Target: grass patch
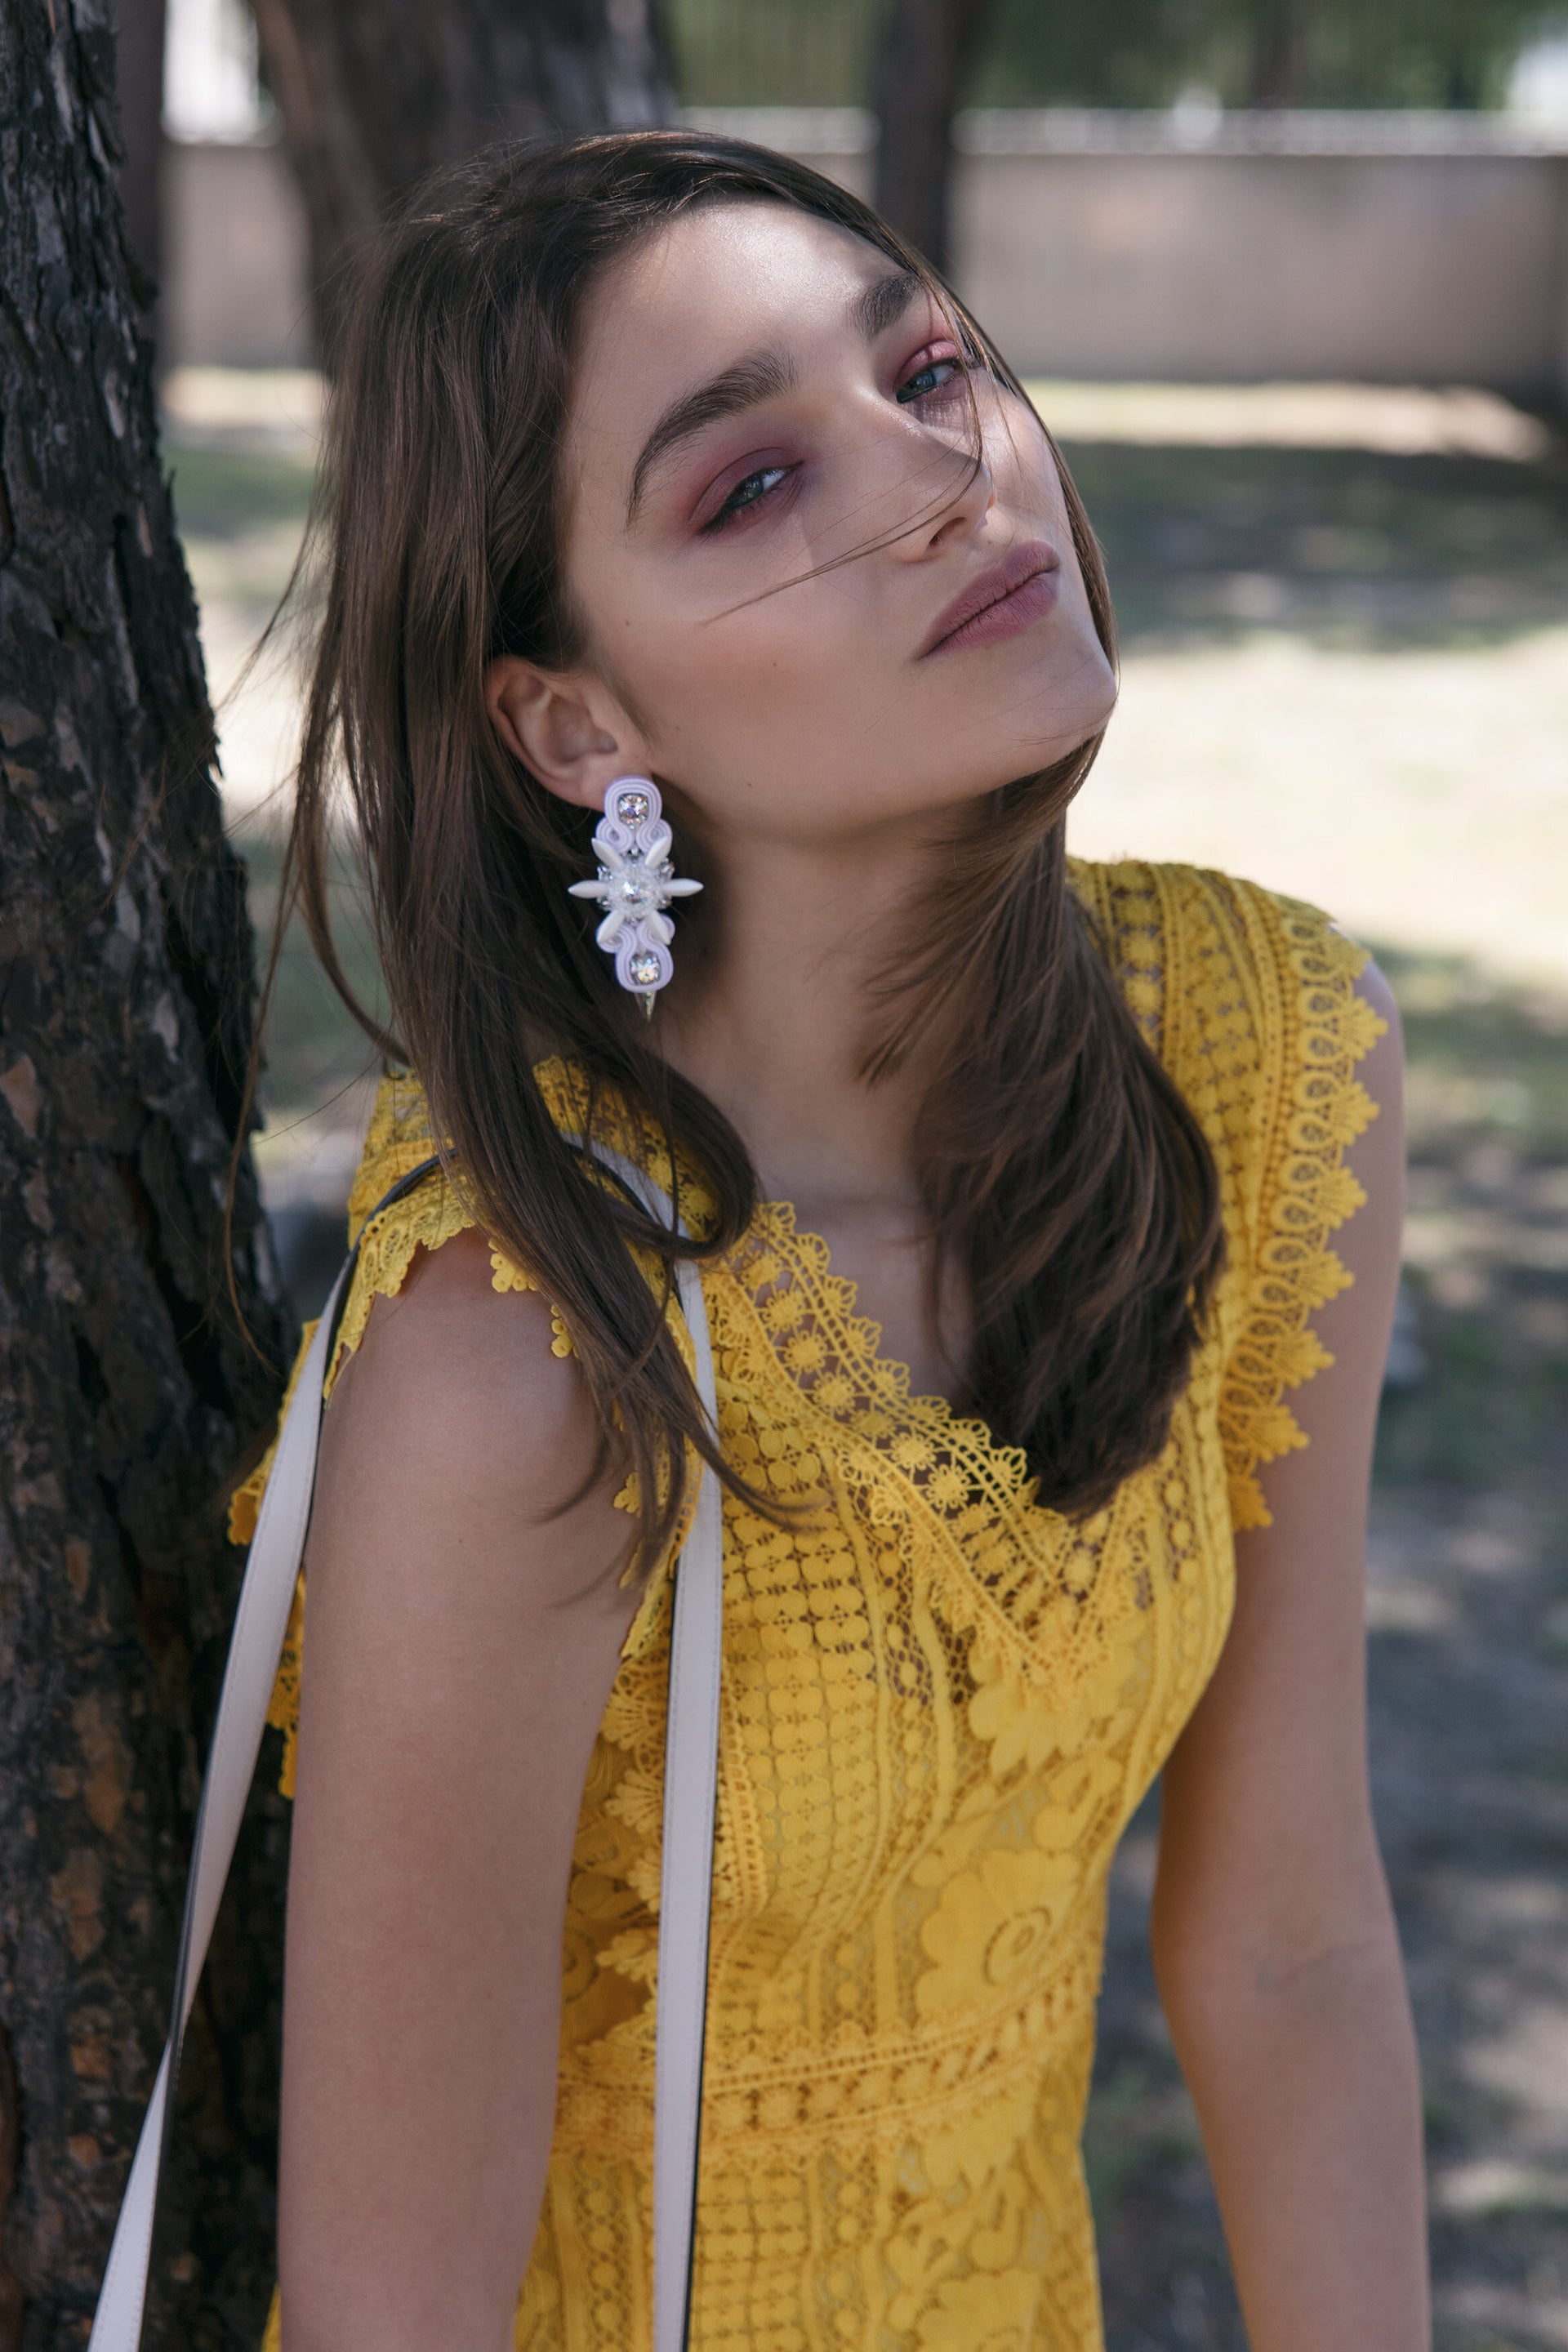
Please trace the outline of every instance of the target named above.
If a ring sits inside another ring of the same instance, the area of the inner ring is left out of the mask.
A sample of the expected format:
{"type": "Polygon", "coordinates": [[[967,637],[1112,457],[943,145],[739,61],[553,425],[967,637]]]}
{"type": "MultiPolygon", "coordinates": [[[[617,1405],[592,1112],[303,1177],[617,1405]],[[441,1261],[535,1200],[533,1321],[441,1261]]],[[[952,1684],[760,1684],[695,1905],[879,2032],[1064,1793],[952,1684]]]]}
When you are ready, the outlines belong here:
{"type": "Polygon", "coordinates": [[[316,478],[313,466],[281,454],[248,452],[177,442],[165,447],[178,530],[187,538],[227,540],[257,529],[288,523],[304,524],[316,478]]]}
{"type": "MultiPolygon", "coordinates": [[[[349,1013],[321,968],[301,919],[296,914],[285,931],[264,1036],[265,1067],[258,1097],[269,1127],[315,1115],[379,1065],[374,1046],[349,1013]]],[[[367,1007],[379,1017],[386,1009],[368,917],[353,859],[344,849],[334,855],[331,882],[333,929],[346,977],[367,1007]]],[[[258,965],[264,971],[278,915],[282,846],[275,831],[257,825],[240,830],[235,843],[247,867],[250,914],[257,935],[258,965]]]]}

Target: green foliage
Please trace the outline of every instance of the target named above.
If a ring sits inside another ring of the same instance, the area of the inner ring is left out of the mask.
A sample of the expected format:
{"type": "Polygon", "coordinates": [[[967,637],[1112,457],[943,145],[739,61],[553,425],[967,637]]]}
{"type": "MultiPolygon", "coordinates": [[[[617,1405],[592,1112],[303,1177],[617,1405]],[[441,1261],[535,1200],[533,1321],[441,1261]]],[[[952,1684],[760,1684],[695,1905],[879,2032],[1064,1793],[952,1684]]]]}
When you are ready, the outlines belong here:
{"type": "Polygon", "coordinates": [[[874,42],[882,16],[882,0],[667,0],[665,17],[674,54],[677,85],[682,103],[700,106],[866,104],[868,99],[874,42]]]}
{"type": "MultiPolygon", "coordinates": [[[[332,990],[317,961],[301,918],[296,915],[286,931],[275,975],[266,1029],[266,1055],[258,1097],[269,1127],[310,1118],[349,1096],[380,1068],[377,1052],[332,990]]],[[[355,858],[346,839],[335,851],[331,882],[334,934],[348,980],[372,1013],[384,1015],[385,1001],[355,858]]],[[[250,913],[262,970],[272,940],[278,908],[282,843],[279,823],[252,818],[233,827],[232,837],[247,867],[250,913]]]]}
{"type": "Polygon", "coordinates": [[[1064,103],[1163,107],[1194,83],[1213,90],[1226,106],[1245,106],[1260,95],[1270,58],[1284,51],[1277,95],[1299,105],[1337,107],[1479,107],[1500,103],[1511,63],[1532,33],[1565,17],[1544,0],[1097,0],[1096,6],[1040,5],[1040,0],[996,0],[986,43],[969,96],[973,104],[1064,103]]]}
{"type": "Polygon", "coordinates": [[[302,525],[310,505],[314,481],[313,467],[303,460],[288,460],[274,455],[205,447],[185,443],[169,449],[169,471],[178,526],[184,538],[233,537],[237,531],[278,523],[302,525]]]}
{"type": "MultiPolygon", "coordinates": [[[[1510,67],[1531,35],[1568,25],[1564,0],[994,0],[965,100],[981,105],[1075,104],[1163,108],[1194,84],[1212,90],[1229,107],[1269,94],[1298,105],[1339,107],[1484,107],[1500,102],[1510,67]]],[[[682,100],[695,105],[867,103],[872,52],[887,0],[668,0],[668,16],[682,100]]]]}

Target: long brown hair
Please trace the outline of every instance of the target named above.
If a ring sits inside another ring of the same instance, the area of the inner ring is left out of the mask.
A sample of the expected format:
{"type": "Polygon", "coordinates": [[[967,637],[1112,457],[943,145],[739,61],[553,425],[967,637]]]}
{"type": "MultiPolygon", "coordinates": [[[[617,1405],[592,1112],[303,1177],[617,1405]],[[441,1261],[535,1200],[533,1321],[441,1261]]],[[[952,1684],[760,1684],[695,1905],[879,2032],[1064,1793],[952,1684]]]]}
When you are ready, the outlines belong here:
{"type": "MultiPolygon", "coordinates": [[[[419,1073],[446,1163],[493,1240],[535,1279],[565,1318],[601,1425],[637,1475],[645,1563],[666,1544],[679,1509],[688,1445],[720,1465],[664,1314],[677,1257],[732,1247],[752,1219],[758,1188],[746,1149],[722,1112],[660,1058],[563,887],[591,866],[591,816],[550,793],[502,748],[483,702],[486,665],[501,654],[566,667],[584,650],[562,579],[559,458],[567,424],[574,329],[595,275],[648,230],[691,205],[742,196],[785,203],[848,228],[931,288],[983,364],[1016,393],[1017,381],[947,292],[865,205],[801,164],[739,140],[656,131],[507,150],[425,190],[370,257],[341,345],[315,526],[324,584],[279,920],[299,902],[330,979],[376,1043],[419,1073]],[[545,1108],[531,1066],[542,1045],[585,1074],[591,1133],[619,1101],[650,1118],[717,1206],[698,1237],[686,1244],[584,1172],[545,1108]],[[355,822],[392,1015],[389,1032],[355,1000],[332,946],[328,879],[334,798],[341,784],[355,822]],[[663,1266],[665,1298],[642,1276],[628,1243],[663,1266]]],[[[962,1267],[973,1300],[974,1333],[964,1404],[1026,1454],[1043,1501],[1079,1516],[1162,1449],[1220,1256],[1216,1177],[1198,1125],[1136,1030],[1067,883],[1064,813],[1097,753],[1098,737],[1051,768],[1001,789],[947,877],[922,969],[889,991],[887,1034],[870,1072],[903,1057],[937,1001],[948,1005],[919,1135],[938,1265],[962,1267]]],[[[1101,642],[1113,645],[1111,605],[1094,535],[1063,467],[1074,539],[1101,642]]]]}

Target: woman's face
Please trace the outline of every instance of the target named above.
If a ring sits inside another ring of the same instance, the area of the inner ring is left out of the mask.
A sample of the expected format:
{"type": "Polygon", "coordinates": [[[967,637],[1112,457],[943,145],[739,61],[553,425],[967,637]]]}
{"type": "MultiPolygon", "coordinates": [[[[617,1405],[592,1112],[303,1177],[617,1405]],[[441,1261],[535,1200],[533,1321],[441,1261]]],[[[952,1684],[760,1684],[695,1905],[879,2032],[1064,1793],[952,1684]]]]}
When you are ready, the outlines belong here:
{"type": "MultiPolygon", "coordinates": [[[[967,379],[959,349],[924,289],[853,234],[782,204],[737,202],[692,210],[639,246],[596,285],[582,324],[575,404],[566,447],[566,585],[588,634],[588,669],[631,724],[616,727],[618,766],[645,765],[673,786],[717,842],[732,829],[803,845],[952,808],[1060,758],[1103,725],[1115,699],[1114,677],[1093,627],[1052,452],[1026,404],[981,373],[967,379]],[[983,460],[973,471],[973,386],[983,460]]],[[[608,778],[583,783],[594,803],[608,778]]]]}

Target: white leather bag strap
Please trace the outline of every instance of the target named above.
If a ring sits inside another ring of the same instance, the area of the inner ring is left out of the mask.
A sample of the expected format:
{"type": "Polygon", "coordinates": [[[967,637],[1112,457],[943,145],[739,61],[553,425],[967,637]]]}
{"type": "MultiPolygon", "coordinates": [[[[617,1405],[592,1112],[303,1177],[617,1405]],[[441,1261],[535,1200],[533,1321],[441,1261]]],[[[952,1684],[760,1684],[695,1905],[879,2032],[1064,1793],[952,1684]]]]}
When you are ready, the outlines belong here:
{"type": "MultiPolygon", "coordinates": [[[[357,1244],[340,1273],[308,1350],[282,1424],[243,1580],[193,1843],[171,2028],[136,2150],[97,2308],[88,2352],[140,2352],[159,2186],[183,2040],[252,1781],[310,1517],[326,1372],[357,1255],[357,1244]]],[[[721,1526],[717,1483],[705,1468],[678,1581],[672,1630],[656,2063],[654,2352],[682,2352],[686,2341],[697,2168],[717,1748],[721,1594],[721,1526]]],[[[698,1385],[710,1425],[717,1426],[711,1360],[700,1276],[683,1264],[678,1280],[697,1356],[698,1385]]],[[[602,1152],[654,1214],[660,1198],[639,1170],[602,1152]]],[[[421,1181],[439,1163],[428,1160],[385,1194],[362,1229],[421,1181]]]]}
{"type": "MultiPolygon", "coordinates": [[[[720,1718],[722,1626],[722,1517],[720,1482],[704,1464],[689,1534],[675,1579],[668,1699],[657,2002],[654,2148],[654,2352],[682,2352],[688,2341],[694,2252],[707,2003],[720,1718]]],[[[685,1261],[679,1267],[679,1296],[694,1349],[696,1381],[711,1431],[718,1435],[710,1339],[698,1267],[685,1261]]]]}
{"type": "MultiPolygon", "coordinates": [[[[722,1513],[720,1483],[705,1464],[675,1580],[668,1698],[657,1990],[654,2147],[653,2352],[684,2352],[689,2335],[699,2168],[718,1763],[722,1630],[722,1513]]],[[[694,1352],[694,1378],[710,1431],[718,1438],[716,1391],[710,1339],[699,1269],[688,1260],[677,1267],[679,1296],[694,1352]]],[[[658,1222],[668,1222],[669,1203],[636,1164],[606,1149],[596,1148],[598,1157],[658,1222]]]]}

